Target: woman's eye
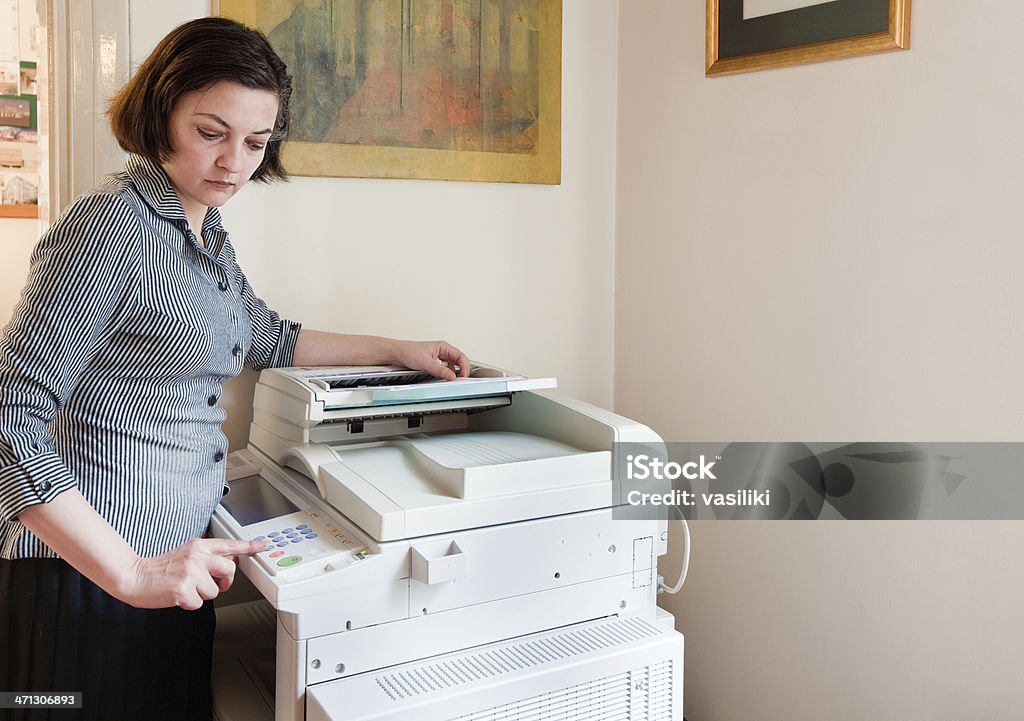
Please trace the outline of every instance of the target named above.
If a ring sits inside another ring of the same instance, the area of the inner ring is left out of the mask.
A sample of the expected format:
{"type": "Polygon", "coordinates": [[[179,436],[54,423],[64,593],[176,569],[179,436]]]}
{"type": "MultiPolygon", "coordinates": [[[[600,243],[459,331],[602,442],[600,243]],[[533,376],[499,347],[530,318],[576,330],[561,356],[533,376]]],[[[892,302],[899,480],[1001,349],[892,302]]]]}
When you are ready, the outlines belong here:
{"type": "Polygon", "coordinates": [[[206,131],[202,129],[197,129],[197,133],[204,139],[209,140],[215,140],[220,136],[218,133],[206,131]]]}
{"type": "Polygon", "coordinates": [[[262,151],[265,147],[265,145],[257,143],[250,143],[249,146],[252,151],[257,152],[262,151]]]}

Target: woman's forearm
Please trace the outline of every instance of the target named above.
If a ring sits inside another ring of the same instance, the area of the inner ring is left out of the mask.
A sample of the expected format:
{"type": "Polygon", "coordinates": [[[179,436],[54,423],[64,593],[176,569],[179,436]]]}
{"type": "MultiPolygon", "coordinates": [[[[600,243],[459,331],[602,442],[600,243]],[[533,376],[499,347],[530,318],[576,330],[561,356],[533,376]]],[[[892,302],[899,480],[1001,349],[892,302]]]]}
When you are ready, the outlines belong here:
{"type": "Polygon", "coordinates": [[[376,336],[337,334],[311,330],[304,328],[300,331],[293,357],[293,365],[302,366],[346,365],[398,365],[417,370],[423,370],[439,378],[451,380],[459,376],[468,376],[470,371],[470,360],[463,352],[445,341],[407,341],[376,336]]]}
{"type": "Polygon", "coordinates": [[[339,334],[307,329],[303,328],[299,334],[294,353],[294,365],[303,366],[334,365],[386,365],[399,363],[396,347],[396,341],[378,336],[339,334]]]}
{"type": "Polygon", "coordinates": [[[59,494],[52,502],[31,506],[19,514],[19,521],[69,564],[110,595],[121,598],[126,576],[139,557],[129,545],[117,532],[93,507],[78,489],[72,489],[59,494]]]}
{"type": "Polygon", "coordinates": [[[62,493],[49,503],[31,506],[19,514],[19,521],[80,573],[113,597],[138,608],[160,608],[176,606],[193,611],[231,586],[234,577],[236,557],[266,550],[266,542],[223,539],[194,539],[157,557],[140,557],[76,488],[62,493]]]}

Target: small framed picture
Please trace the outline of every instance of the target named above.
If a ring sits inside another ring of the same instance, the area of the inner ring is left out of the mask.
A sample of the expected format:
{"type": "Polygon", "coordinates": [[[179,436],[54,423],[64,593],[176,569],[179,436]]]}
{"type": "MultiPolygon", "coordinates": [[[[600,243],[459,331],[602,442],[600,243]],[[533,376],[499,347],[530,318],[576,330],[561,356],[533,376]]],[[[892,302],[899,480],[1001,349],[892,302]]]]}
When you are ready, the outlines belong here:
{"type": "Polygon", "coordinates": [[[836,59],[909,48],[911,0],[706,0],[706,77],[836,59]]]}

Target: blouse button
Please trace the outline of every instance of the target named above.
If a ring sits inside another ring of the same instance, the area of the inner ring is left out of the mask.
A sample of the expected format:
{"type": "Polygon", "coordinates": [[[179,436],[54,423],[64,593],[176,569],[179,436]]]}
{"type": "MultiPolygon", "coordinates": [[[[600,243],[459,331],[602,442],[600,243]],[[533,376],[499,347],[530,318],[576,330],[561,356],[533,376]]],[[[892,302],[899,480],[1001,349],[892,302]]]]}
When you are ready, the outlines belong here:
{"type": "Polygon", "coordinates": [[[221,292],[225,292],[227,291],[229,287],[227,283],[223,281],[218,282],[218,287],[221,292]]]}
{"type": "Polygon", "coordinates": [[[240,345],[236,344],[232,350],[232,355],[236,357],[240,355],[241,351],[241,349],[240,345]]]}
{"type": "Polygon", "coordinates": [[[47,480],[38,483],[38,490],[41,492],[45,492],[49,491],[52,487],[52,483],[47,480]]]}
{"type": "Polygon", "coordinates": [[[213,457],[214,461],[218,463],[222,461],[224,458],[224,453],[221,451],[217,451],[214,455],[213,457]]]}
{"type": "Polygon", "coordinates": [[[217,400],[217,396],[215,395],[210,395],[208,399],[208,405],[212,407],[216,404],[217,400]]]}

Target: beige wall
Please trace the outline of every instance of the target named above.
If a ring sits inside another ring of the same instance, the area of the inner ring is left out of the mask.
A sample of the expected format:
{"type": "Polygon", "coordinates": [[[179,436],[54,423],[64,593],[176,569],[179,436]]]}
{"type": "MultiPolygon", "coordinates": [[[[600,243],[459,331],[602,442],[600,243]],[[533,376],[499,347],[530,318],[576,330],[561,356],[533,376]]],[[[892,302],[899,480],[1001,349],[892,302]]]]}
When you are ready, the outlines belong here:
{"type": "MultiPolygon", "coordinates": [[[[620,3],[620,67],[616,269],[616,410],[653,425],[668,441],[1020,440],[1024,433],[1024,387],[1017,368],[1024,349],[1020,308],[1024,306],[1022,181],[1024,93],[1019,35],[1024,5],[997,1],[914,0],[911,51],[709,80],[704,78],[704,1],[631,0],[620,3]]],[[[687,715],[690,721],[1019,718],[1024,702],[1017,658],[1024,639],[1019,607],[1024,593],[1024,526],[1006,523],[703,523],[695,524],[692,574],[680,596],[664,600],[687,637],[687,715]]],[[[672,580],[678,560],[663,565],[672,580]]]]}
{"type": "Polygon", "coordinates": [[[40,224],[36,219],[25,219],[0,218],[0,332],[6,324],[14,307],[17,302],[27,274],[29,257],[38,237],[40,224]]]}

